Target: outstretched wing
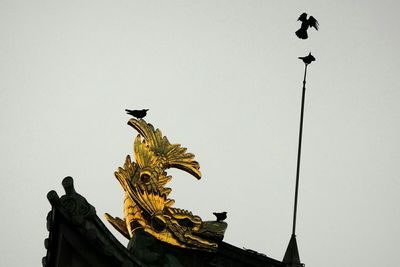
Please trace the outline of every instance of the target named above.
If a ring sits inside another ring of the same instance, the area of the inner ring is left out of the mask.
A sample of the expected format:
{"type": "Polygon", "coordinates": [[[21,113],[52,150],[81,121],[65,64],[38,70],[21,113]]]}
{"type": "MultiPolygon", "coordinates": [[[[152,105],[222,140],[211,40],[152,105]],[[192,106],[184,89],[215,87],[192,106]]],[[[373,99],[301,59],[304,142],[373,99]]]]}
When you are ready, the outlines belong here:
{"type": "Polygon", "coordinates": [[[312,16],[310,16],[308,20],[308,23],[310,27],[314,27],[317,31],[319,28],[319,24],[317,20],[312,16]]]}
{"type": "MultiPolygon", "coordinates": [[[[201,177],[200,167],[198,162],[194,160],[194,155],[190,153],[186,153],[187,149],[182,147],[178,144],[171,144],[166,137],[162,135],[161,131],[158,129],[154,129],[153,125],[148,123],[142,119],[138,120],[134,119],[130,119],[128,124],[137,130],[144,139],[144,145],[155,155],[158,160],[158,163],[162,165],[163,168],[175,168],[180,169],[189,173],[196,177],[198,179],[202,178],[201,177]]],[[[138,160],[139,166],[140,164],[138,160]]]]}
{"type": "Polygon", "coordinates": [[[299,16],[298,21],[302,21],[303,22],[307,20],[307,13],[303,13],[299,16]]]}

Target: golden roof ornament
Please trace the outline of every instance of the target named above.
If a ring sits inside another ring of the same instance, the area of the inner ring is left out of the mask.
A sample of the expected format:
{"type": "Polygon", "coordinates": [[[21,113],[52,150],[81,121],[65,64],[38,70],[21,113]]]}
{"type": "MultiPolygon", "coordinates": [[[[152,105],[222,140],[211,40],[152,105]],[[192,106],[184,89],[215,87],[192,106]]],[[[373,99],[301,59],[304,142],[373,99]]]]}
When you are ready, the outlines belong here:
{"type": "Polygon", "coordinates": [[[227,225],[224,221],[204,221],[199,217],[186,210],[173,207],[174,200],[167,197],[172,190],[165,185],[173,178],[167,174],[166,170],[170,168],[176,168],[189,173],[197,179],[201,179],[200,164],[194,160],[194,154],[186,153],[187,149],[178,144],[171,144],[159,129],[154,129],[153,125],[142,119],[130,119],[128,124],[139,132],[134,141],[134,161],[127,155],[124,166],[117,169],[115,175],[125,192],[124,209],[125,218],[122,219],[105,214],[107,220],[122,234],[129,239],[134,238],[136,231],[143,231],[161,241],[178,247],[210,251],[216,251],[218,244],[223,238],[227,225]]]}

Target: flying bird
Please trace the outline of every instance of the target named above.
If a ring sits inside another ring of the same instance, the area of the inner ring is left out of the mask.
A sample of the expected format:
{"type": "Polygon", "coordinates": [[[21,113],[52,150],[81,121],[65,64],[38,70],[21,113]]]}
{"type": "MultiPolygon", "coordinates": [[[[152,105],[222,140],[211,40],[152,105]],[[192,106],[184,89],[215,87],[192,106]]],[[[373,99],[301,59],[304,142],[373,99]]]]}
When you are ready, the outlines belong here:
{"type": "Polygon", "coordinates": [[[307,65],[316,60],[315,59],[315,58],[311,53],[310,51],[309,55],[308,55],[304,57],[297,57],[300,59],[307,65]]]}
{"type": "Polygon", "coordinates": [[[314,27],[317,31],[319,27],[319,24],[317,20],[312,16],[309,16],[308,20],[307,17],[307,13],[302,13],[298,19],[298,21],[302,21],[300,29],[295,32],[296,35],[301,39],[307,39],[308,37],[307,31],[309,27],[314,27]]]}
{"type": "Polygon", "coordinates": [[[125,109],[126,113],[136,118],[140,119],[145,117],[147,113],[147,111],[150,109],[134,110],[125,109]]]}
{"type": "Polygon", "coordinates": [[[218,212],[213,212],[213,213],[216,217],[217,222],[221,222],[225,220],[227,217],[227,212],[223,212],[217,213],[218,212]]]}

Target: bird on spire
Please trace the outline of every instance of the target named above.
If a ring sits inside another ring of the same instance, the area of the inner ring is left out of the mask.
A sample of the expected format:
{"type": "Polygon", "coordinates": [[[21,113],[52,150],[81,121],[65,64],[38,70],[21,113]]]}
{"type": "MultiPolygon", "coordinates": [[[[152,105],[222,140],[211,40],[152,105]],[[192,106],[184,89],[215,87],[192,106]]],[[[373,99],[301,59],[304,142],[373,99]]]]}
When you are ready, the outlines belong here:
{"type": "Polygon", "coordinates": [[[307,56],[301,57],[297,57],[300,59],[307,65],[314,61],[315,61],[315,57],[311,54],[311,51],[307,56]]]}

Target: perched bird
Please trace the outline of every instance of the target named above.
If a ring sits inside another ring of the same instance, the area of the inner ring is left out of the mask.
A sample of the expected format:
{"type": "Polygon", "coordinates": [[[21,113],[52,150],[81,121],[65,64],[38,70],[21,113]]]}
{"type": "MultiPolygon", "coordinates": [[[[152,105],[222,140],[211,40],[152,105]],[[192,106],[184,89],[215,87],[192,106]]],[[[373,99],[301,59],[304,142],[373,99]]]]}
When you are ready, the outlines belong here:
{"type": "Polygon", "coordinates": [[[308,55],[304,57],[297,57],[300,59],[307,65],[316,60],[315,59],[315,58],[312,54],[311,56],[311,52],[310,51],[309,55],[308,55]]]}
{"type": "Polygon", "coordinates": [[[298,21],[302,22],[300,29],[295,32],[296,35],[301,39],[307,39],[308,37],[307,31],[309,27],[314,27],[317,31],[319,27],[319,24],[317,20],[312,16],[310,16],[307,20],[307,15],[306,13],[302,13],[298,19],[298,21]]]}
{"type": "Polygon", "coordinates": [[[125,110],[127,113],[128,114],[139,119],[144,118],[146,116],[147,112],[150,109],[134,110],[125,109],[125,110]]]}
{"type": "Polygon", "coordinates": [[[227,217],[227,212],[220,212],[222,213],[213,212],[213,213],[216,217],[217,222],[221,222],[225,220],[227,217]]]}

